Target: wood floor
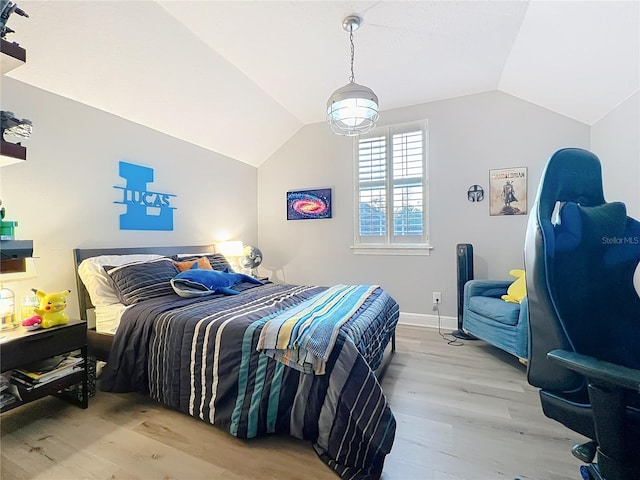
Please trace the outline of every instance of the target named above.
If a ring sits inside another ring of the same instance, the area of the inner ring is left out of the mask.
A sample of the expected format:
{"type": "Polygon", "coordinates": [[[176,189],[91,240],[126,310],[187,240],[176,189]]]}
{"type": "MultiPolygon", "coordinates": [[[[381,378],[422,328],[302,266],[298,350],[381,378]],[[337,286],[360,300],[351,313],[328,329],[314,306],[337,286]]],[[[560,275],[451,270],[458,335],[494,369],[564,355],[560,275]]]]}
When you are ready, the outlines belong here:
{"type": "MultiPolygon", "coordinates": [[[[496,480],[500,479],[543,480],[577,480],[580,462],[571,456],[570,447],[582,438],[542,415],[536,390],[527,384],[524,366],[514,358],[479,341],[469,341],[460,346],[449,345],[432,329],[398,326],[397,350],[382,382],[398,423],[394,447],[385,464],[383,480],[496,480]]],[[[238,480],[242,479],[271,480],[334,480],[338,478],[319,460],[308,442],[281,436],[242,441],[215,427],[164,407],[139,394],[113,394],[98,391],[86,411],[54,398],[44,399],[6,413],[0,419],[1,479],[84,480],[153,480],[238,480]]]]}

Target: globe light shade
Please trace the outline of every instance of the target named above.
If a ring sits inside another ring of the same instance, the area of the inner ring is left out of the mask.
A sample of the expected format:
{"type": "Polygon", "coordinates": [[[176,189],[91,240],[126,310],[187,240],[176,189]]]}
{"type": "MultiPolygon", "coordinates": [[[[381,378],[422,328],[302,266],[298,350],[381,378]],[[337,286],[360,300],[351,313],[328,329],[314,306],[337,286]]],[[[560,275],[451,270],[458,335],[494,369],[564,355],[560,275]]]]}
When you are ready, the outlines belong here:
{"type": "Polygon", "coordinates": [[[18,317],[16,310],[17,305],[14,292],[5,286],[6,283],[17,282],[31,279],[37,276],[34,259],[30,257],[20,259],[9,259],[10,264],[9,268],[5,262],[0,268],[0,330],[6,330],[15,328],[19,326],[18,317]]]}
{"type": "Polygon", "coordinates": [[[327,120],[333,132],[339,135],[354,136],[367,132],[374,127],[379,117],[378,108],[378,98],[370,88],[351,82],[345,86],[338,89],[332,94],[327,103],[327,120]]]}
{"type": "Polygon", "coordinates": [[[0,290],[0,330],[6,330],[16,328],[18,324],[16,316],[15,301],[15,296],[12,290],[2,287],[0,290]]]}

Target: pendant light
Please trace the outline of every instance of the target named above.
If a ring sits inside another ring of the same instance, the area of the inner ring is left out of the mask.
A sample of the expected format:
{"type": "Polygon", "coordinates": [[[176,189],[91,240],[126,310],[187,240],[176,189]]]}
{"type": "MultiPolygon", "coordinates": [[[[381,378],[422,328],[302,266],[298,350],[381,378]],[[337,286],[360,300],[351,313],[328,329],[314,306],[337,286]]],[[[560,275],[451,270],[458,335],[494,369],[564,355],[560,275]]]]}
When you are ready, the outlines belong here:
{"type": "Polygon", "coordinates": [[[338,89],[332,94],[327,103],[327,120],[333,132],[339,135],[354,136],[364,133],[372,129],[378,119],[378,99],[374,92],[368,87],[355,83],[355,79],[353,66],[354,60],[354,52],[353,33],[361,26],[362,18],[356,15],[350,15],[345,18],[342,25],[344,30],[349,32],[351,51],[351,74],[348,84],[338,89]]]}

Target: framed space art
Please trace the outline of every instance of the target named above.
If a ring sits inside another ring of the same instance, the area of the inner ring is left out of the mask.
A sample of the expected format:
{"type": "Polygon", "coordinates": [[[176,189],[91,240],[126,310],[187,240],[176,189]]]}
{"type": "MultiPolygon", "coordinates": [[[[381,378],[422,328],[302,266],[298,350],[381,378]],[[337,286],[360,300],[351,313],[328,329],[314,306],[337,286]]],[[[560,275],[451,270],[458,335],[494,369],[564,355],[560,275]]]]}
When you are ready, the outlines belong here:
{"type": "Polygon", "coordinates": [[[527,215],[527,167],[518,167],[516,168],[509,168],[490,170],[489,194],[490,212],[491,216],[527,215]]]}
{"type": "Polygon", "coordinates": [[[289,191],[286,193],[287,215],[287,220],[323,219],[332,217],[331,188],[325,188],[323,189],[289,191]]]}

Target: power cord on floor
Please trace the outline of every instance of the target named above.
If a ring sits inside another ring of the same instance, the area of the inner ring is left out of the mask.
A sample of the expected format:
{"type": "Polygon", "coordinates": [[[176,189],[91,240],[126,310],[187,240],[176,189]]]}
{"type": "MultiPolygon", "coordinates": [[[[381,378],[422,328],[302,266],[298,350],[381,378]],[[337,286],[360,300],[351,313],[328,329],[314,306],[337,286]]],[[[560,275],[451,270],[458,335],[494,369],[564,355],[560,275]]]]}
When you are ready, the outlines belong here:
{"type": "Polygon", "coordinates": [[[438,332],[442,339],[446,341],[447,345],[454,346],[461,346],[465,344],[459,339],[451,335],[442,333],[441,324],[441,319],[439,307],[440,303],[439,300],[434,303],[433,309],[437,312],[438,324],[438,332]]]}

